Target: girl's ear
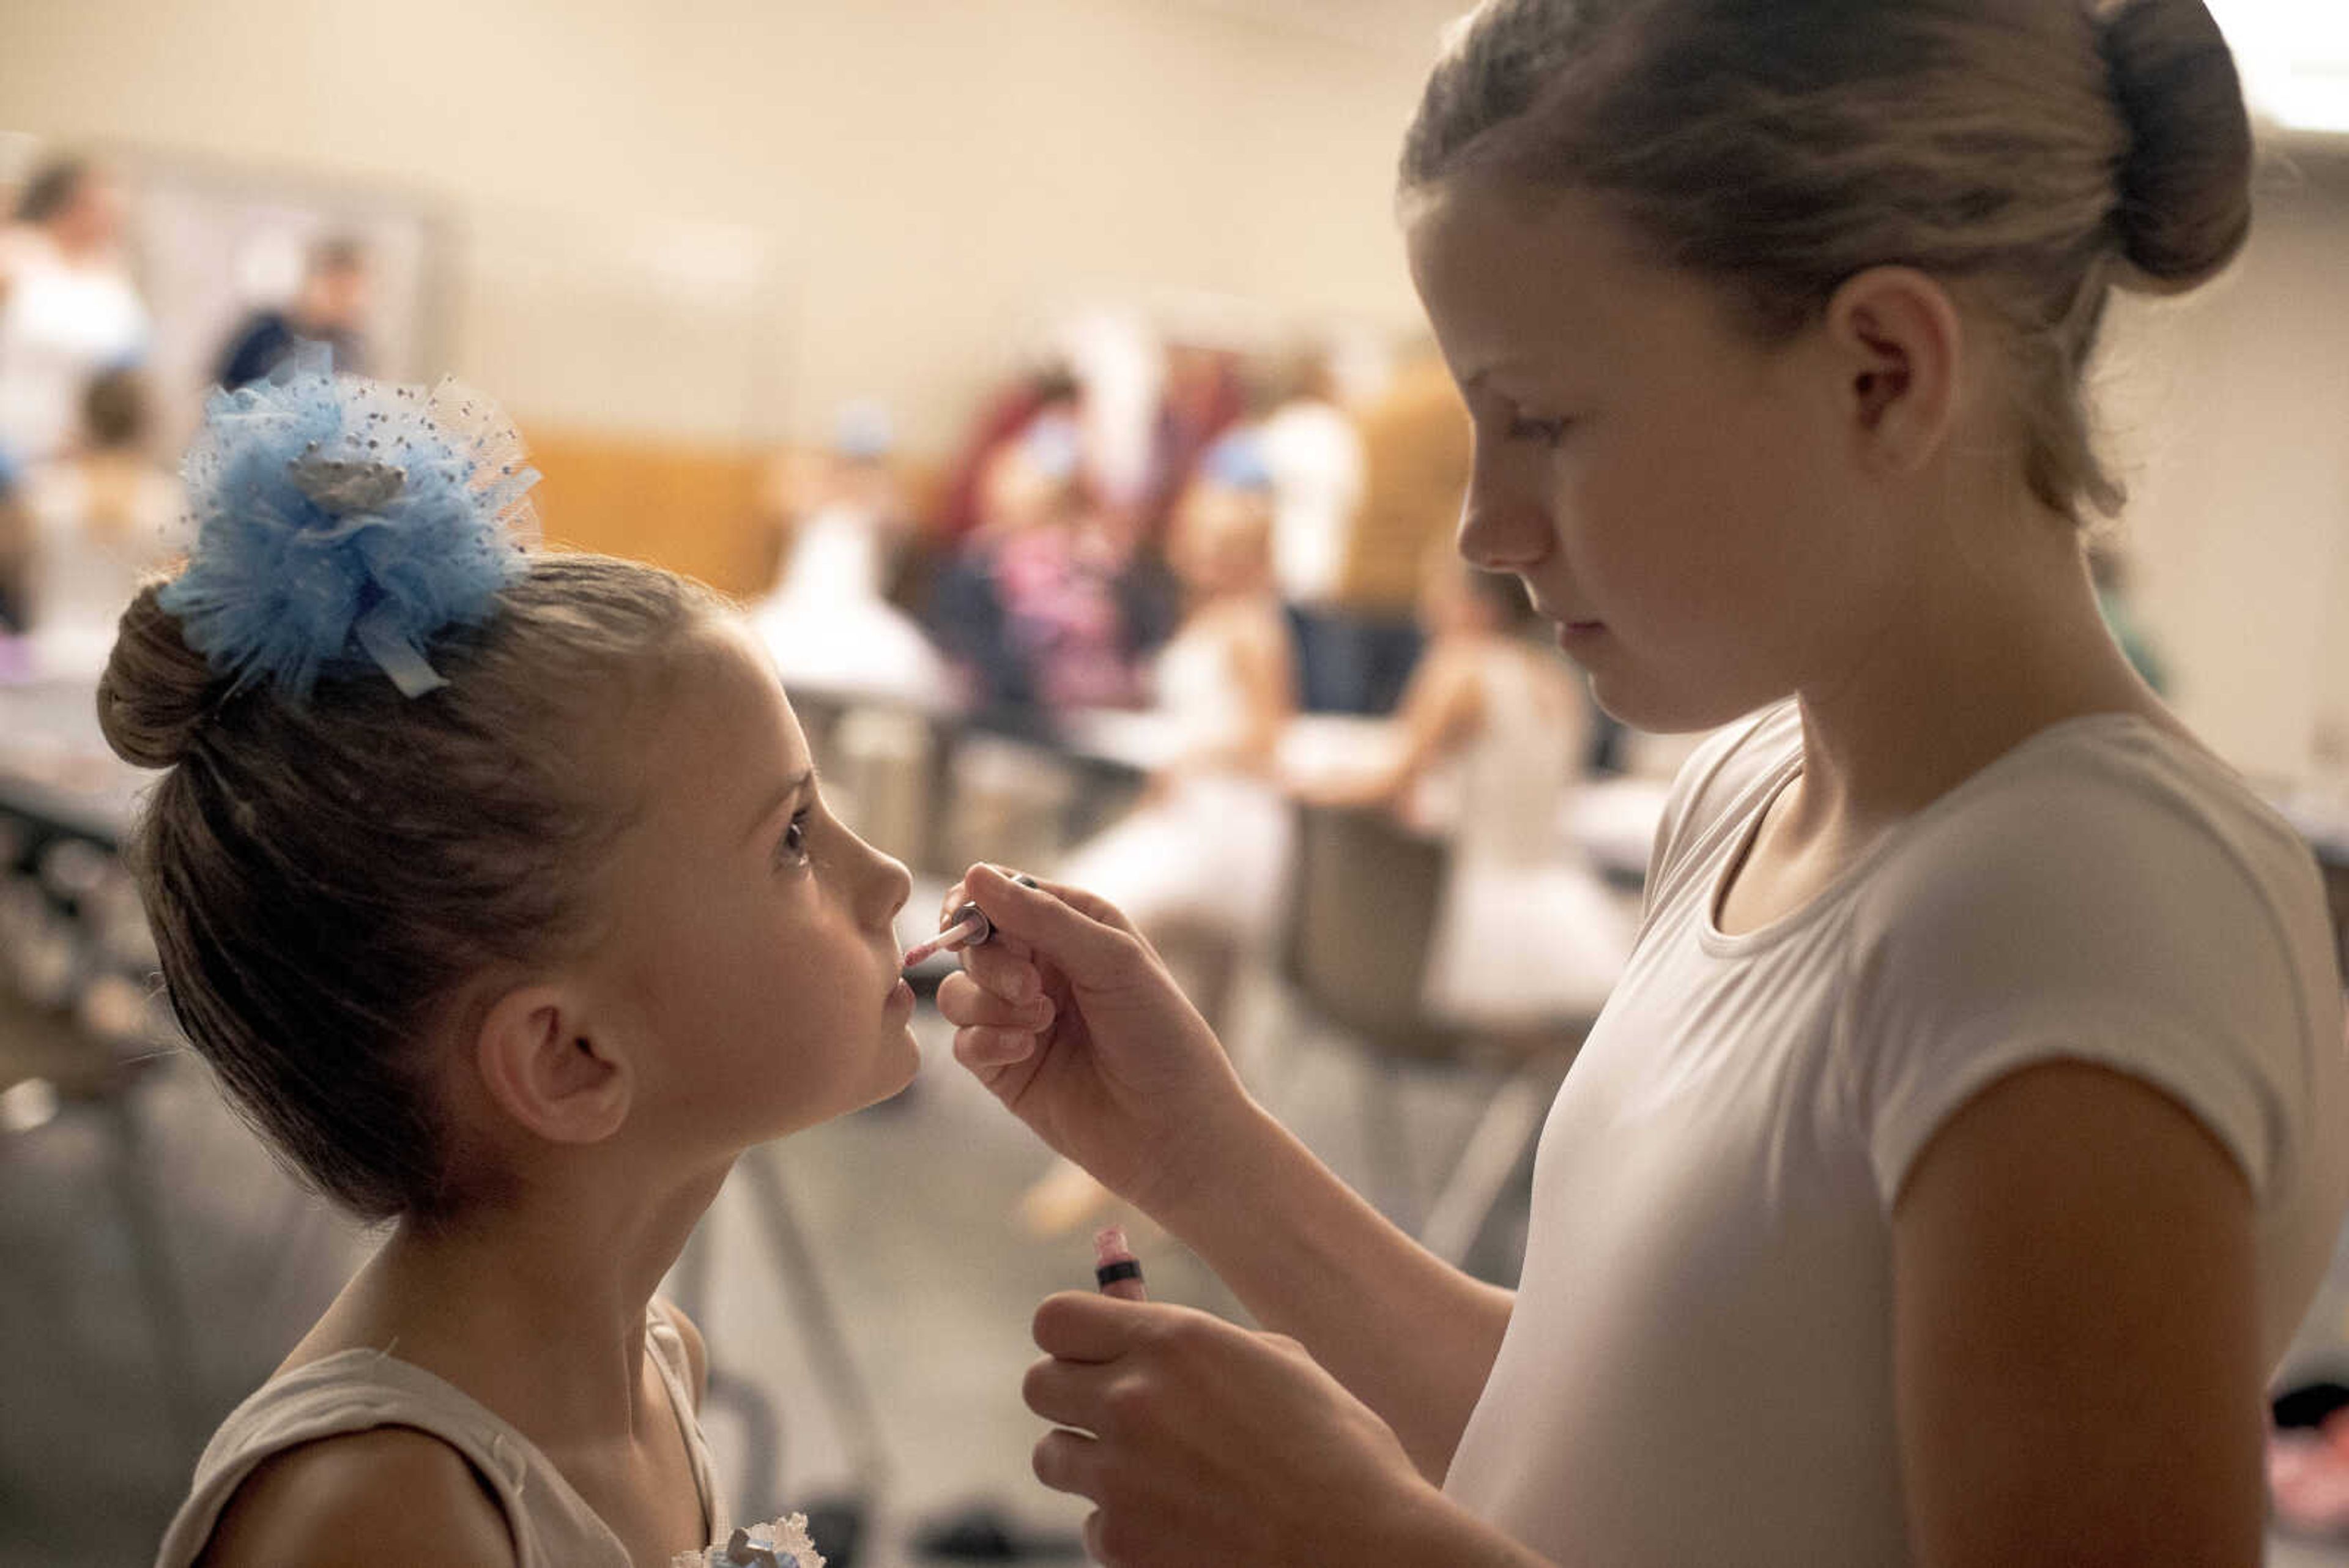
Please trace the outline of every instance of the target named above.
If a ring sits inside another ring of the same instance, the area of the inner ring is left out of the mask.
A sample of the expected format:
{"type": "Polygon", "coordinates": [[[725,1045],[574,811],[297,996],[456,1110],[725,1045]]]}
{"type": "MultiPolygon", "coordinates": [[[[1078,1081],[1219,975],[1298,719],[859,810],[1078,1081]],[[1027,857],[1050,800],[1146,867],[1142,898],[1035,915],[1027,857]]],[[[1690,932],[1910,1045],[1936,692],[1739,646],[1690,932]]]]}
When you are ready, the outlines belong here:
{"type": "Polygon", "coordinates": [[[588,1144],[611,1137],[625,1123],[633,1097],[634,1077],[626,1055],[593,1026],[579,995],[558,983],[521,987],[500,997],[487,1011],[474,1042],[474,1058],[486,1094],[502,1112],[533,1134],[556,1144],[588,1144]]]}
{"type": "Polygon", "coordinates": [[[1934,278],[1911,267],[1878,266],[1856,275],[1839,287],[1828,304],[1824,326],[1830,349],[1844,376],[1842,404],[1849,430],[1869,468],[1889,476],[1916,472],[1940,453],[1950,438],[1959,410],[1964,344],[1962,319],[1946,290],[1934,278]]]}

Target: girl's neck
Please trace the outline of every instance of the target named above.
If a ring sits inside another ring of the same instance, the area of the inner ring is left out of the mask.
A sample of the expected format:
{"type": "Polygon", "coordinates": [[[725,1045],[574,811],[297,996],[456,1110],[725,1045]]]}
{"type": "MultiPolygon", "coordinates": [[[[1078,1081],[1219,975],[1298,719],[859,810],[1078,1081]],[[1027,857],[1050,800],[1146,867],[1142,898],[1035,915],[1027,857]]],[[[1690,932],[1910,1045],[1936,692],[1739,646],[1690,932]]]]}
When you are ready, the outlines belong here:
{"type": "Polygon", "coordinates": [[[669,1412],[648,1405],[643,1363],[647,1305],[725,1178],[723,1167],[659,1193],[640,1188],[631,1196],[545,1188],[509,1203],[429,1226],[402,1221],[288,1364],[360,1345],[395,1355],[459,1386],[547,1449],[641,1434],[669,1412]]]}
{"type": "Polygon", "coordinates": [[[2100,712],[2132,712],[2175,730],[2178,723],[2130,669],[2106,630],[2069,529],[2050,535],[1992,578],[1948,570],[1919,576],[1926,589],[1872,618],[1873,631],[1834,672],[1800,691],[1805,745],[1805,773],[1788,803],[1787,826],[1796,836],[1866,836],[1912,815],[2030,736],[2063,720],[2100,712]]]}

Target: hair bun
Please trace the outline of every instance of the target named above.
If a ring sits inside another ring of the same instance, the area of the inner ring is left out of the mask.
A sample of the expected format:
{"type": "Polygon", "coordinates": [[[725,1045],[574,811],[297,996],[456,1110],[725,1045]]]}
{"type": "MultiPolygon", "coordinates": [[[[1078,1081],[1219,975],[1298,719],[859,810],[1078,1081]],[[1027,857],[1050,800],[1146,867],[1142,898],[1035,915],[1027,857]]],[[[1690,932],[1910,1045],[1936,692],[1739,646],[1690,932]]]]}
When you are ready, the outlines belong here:
{"type": "Polygon", "coordinates": [[[183,641],[178,620],[157,602],[163,579],[145,584],[121,617],[116,641],[98,690],[97,708],[103,734],[117,756],[141,768],[167,768],[181,761],[220,696],[225,680],[213,673],[205,659],[183,641]]]}
{"type": "Polygon", "coordinates": [[[2250,232],[2253,140],[2236,63],[2204,0],[2125,0],[2103,23],[2102,47],[2131,141],[2119,175],[2122,252],[2145,286],[2156,292],[2183,292],[2219,274],[2240,251],[2250,232]]]}

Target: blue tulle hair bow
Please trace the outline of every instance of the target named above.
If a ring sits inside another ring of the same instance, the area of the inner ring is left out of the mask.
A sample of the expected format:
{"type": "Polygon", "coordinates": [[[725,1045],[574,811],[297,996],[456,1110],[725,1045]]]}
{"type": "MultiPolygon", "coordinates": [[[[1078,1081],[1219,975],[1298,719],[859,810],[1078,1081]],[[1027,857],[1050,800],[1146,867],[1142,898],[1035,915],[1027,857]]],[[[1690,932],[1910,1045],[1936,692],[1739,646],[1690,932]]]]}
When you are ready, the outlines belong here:
{"type": "Polygon", "coordinates": [[[197,532],[189,566],[158,596],[189,644],[239,689],[265,682],[294,701],[305,701],[318,679],[378,670],[411,698],[447,683],[429,660],[433,639],[450,627],[487,620],[501,588],[520,574],[536,524],[525,493],[539,476],[524,463],[520,438],[493,402],[447,380],[434,388],[396,387],[336,372],[324,346],[305,346],[263,382],[212,394],[183,470],[197,532]]]}

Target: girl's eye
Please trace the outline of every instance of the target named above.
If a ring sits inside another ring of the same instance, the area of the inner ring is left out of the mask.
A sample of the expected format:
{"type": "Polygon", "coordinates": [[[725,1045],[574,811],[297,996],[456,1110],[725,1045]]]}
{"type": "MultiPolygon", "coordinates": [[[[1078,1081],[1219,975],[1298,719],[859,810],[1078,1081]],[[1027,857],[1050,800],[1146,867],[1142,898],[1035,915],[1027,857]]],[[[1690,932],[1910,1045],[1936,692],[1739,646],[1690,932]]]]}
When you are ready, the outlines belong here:
{"type": "Polygon", "coordinates": [[[805,860],[810,813],[803,808],[794,815],[779,842],[776,857],[778,867],[805,860]]]}
{"type": "Polygon", "coordinates": [[[1564,419],[1533,419],[1513,412],[1507,419],[1506,436],[1513,441],[1537,441],[1552,447],[1559,445],[1571,421],[1564,419]]]}

